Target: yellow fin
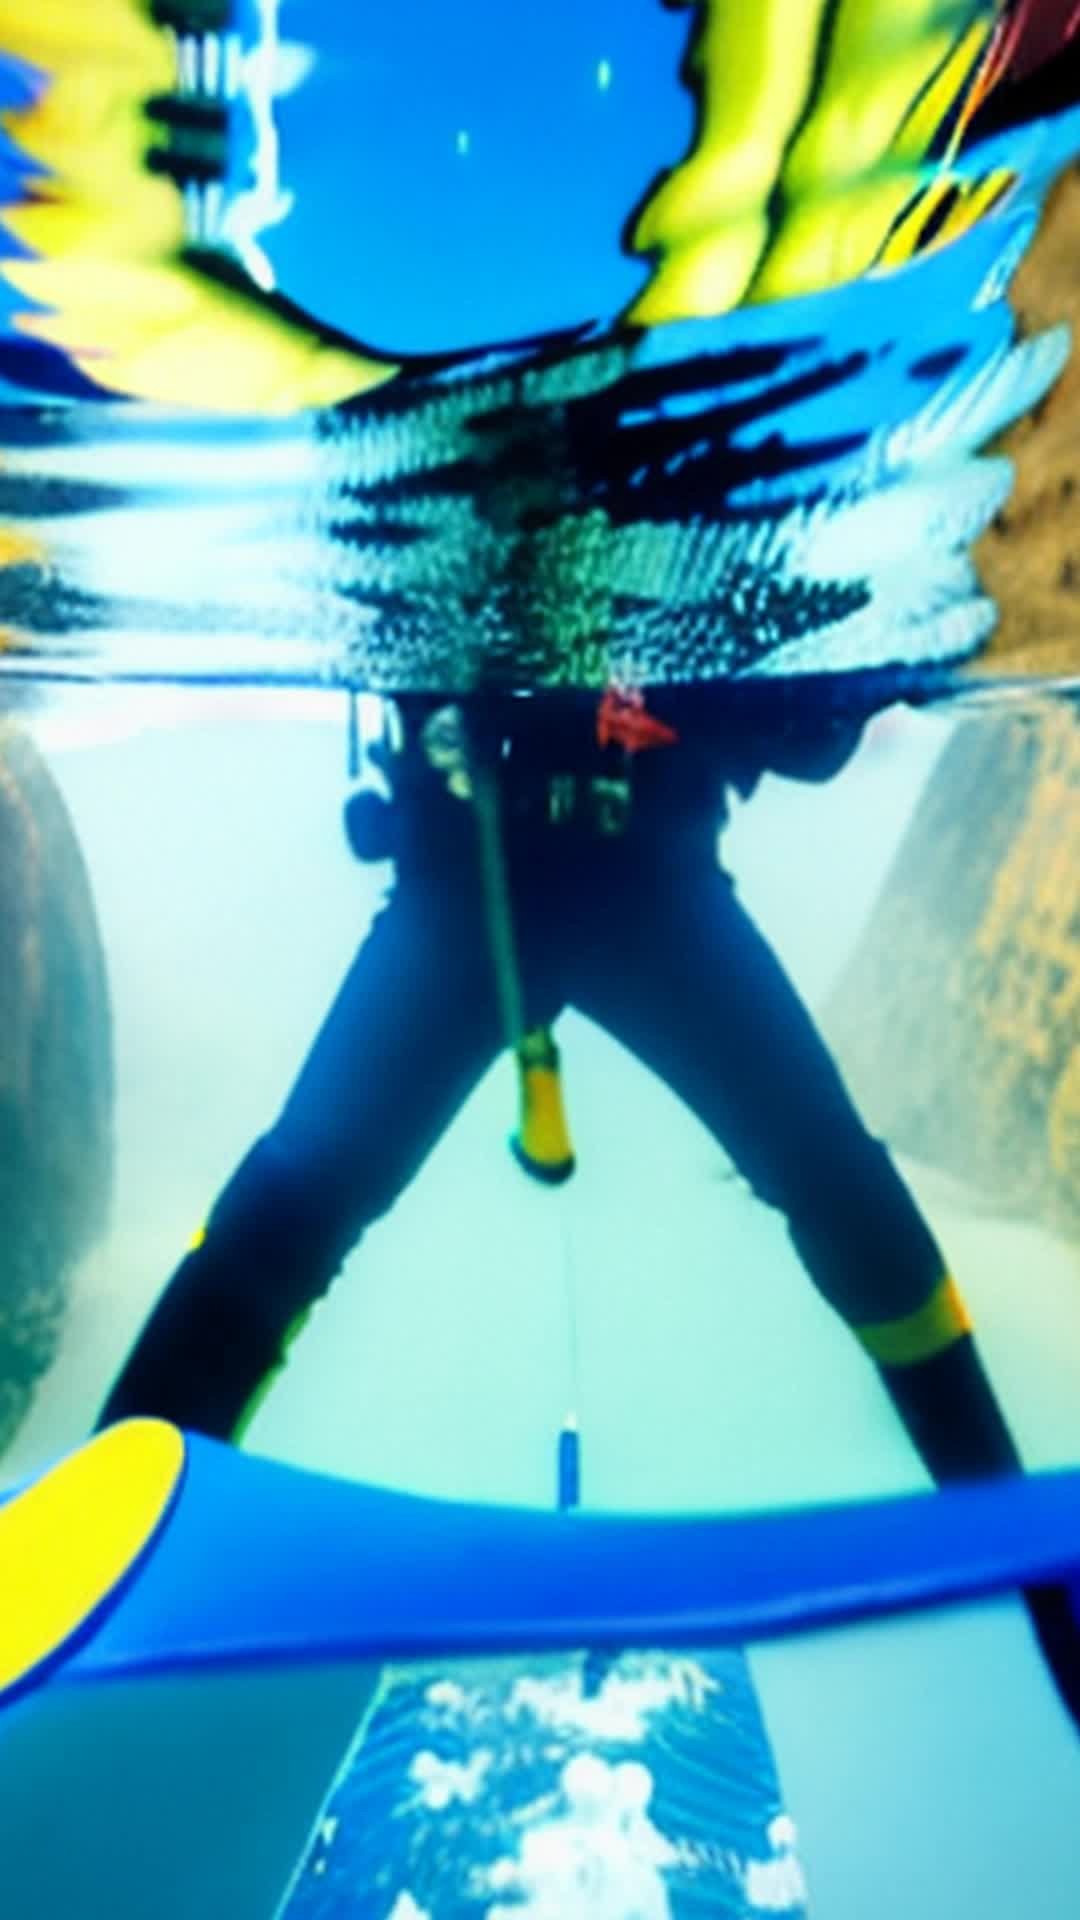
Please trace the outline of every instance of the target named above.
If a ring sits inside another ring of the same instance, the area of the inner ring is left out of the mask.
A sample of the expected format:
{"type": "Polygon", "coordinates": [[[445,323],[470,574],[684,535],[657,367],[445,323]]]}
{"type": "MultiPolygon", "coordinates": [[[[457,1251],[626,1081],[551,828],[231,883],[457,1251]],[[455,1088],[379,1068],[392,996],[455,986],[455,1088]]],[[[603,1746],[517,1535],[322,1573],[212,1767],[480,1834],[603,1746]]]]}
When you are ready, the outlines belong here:
{"type": "Polygon", "coordinates": [[[7,262],[3,271],[13,287],[49,310],[16,315],[17,330],[65,350],[82,372],[107,390],[165,404],[198,406],[201,410],[278,415],[331,405],[391,378],[397,369],[391,364],[327,342],[314,324],[285,317],[255,289],[227,287],[182,259],[158,266],[120,261],[18,261],[7,262]]]}
{"type": "Polygon", "coordinates": [[[631,238],[632,249],[659,255],[653,277],[626,316],[636,324],[657,324],[665,320],[721,311],[739,302],[769,232],[764,212],[791,134],[810,88],[826,0],[758,0],[753,6],[706,0],[691,59],[698,95],[698,126],[692,151],[661,182],[642,208],[631,238]]]}
{"type": "Polygon", "coordinates": [[[634,228],[631,245],[656,256],[653,273],[625,317],[639,325],[718,314],[738,304],[784,299],[846,282],[883,263],[889,234],[929,179],[926,156],[953,107],[960,107],[950,154],[966,125],[962,108],[977,86],[999,9],[991,0],[847,0],[827,9],[820,0],[763,0],[750,8],[741,0],[694,0],[701,15],[690,65],[700,109],[693,147],[647,199],[634,228]]]}
{"type": "Polygon", "coordinates": [[[943,173],[935,177],[926,188],[915,196],[894,224],[881,249],[877,263],[884,268],[902,264],[918,253],[930,252],[956,238],[973,226],[1004,197],[1014,183],[1016,176],[1006,169],[995,169],[975,179],[943,173]],[[931,220],[934,224],[931,238],[926,237],[931,220]]]}
{"type": "Polygon", "coordinates": [[[169,49],[168,37],[155,25],[141,0],[23,0],[0,0],[0,48],[35,66],[48,67],[63,59],[73,64],[90,61],[143,67],[161,59],[161,48],[169,49]]]}
{"type": "Polygon", "coordinates": [[[0,115],[0,126],[26,157],[44,171],[0,212],[4,227],[34,256],[0,259],[0,276],[37,308],[15,313],[14,327],[61,350],[102,389],[139,399],[209,411],[278,415],[333,405],[394,376],[396,362],[352,348],[300,309],[263,292],[230,260],[220,276],[186,251],[183,196],[172,178],[149,163],[163,136],[146,111],[151,100],[177,88],[176,45],[138,0],[0,0],[0,47],[33,65],[42,81],[33,103],[0,115]]]}

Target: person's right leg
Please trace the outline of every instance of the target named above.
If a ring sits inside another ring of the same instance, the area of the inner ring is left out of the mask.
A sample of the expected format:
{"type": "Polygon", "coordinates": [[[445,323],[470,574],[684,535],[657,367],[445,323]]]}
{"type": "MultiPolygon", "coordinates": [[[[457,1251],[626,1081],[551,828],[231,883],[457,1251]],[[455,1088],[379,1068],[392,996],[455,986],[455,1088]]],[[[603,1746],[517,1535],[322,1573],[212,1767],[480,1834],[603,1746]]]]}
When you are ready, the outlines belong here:
{"type": "Polygon", "coordinates": [[[365,939],[277,1122],[248,1153],[215,1203],[205,1228],[173,1276],[107,1398],[98,1425],[146,1413],[222,1438],[235,1438],[283,1359],[291,1334],[326,1291],[350,1247],[406,1186],[503,1043],[467,837],[458,872],[422,868],[400,882],[365,939]]]}
{"type": "Polygon", "coordinates": [[[929,1474],[939,1483],[1019,1471],[1020,1459],[981,1364],[963,1303],[932,1233],[885,1147],[864,1126],[815,1025],[775,955],[745,913],[728,878],[700,851],[684,865],[676,842],[662,858],[646,845],[636,866],[613,860],[601,930],[588,949],[569,997],[651,1067],[711,1129],[760,1198],[781,1211],[808,1276],[867,1351],[929,1474]]]}

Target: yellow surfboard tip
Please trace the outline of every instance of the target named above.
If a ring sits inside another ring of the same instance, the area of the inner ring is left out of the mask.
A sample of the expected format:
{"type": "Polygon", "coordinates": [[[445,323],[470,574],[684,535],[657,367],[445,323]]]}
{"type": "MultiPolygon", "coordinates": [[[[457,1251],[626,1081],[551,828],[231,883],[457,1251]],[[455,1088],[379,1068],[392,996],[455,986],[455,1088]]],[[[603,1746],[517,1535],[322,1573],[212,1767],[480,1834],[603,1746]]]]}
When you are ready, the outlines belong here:
{"type": "Polygon", "coordinates": [[[0,1700],[35,1676],[78,1636],[115,1594],[166,1520],[183,1473],[186,1449],[182,1432],[164,1421],[139,1418],[110,1427],[56,1465],[0,1509],[0,1700]]]}

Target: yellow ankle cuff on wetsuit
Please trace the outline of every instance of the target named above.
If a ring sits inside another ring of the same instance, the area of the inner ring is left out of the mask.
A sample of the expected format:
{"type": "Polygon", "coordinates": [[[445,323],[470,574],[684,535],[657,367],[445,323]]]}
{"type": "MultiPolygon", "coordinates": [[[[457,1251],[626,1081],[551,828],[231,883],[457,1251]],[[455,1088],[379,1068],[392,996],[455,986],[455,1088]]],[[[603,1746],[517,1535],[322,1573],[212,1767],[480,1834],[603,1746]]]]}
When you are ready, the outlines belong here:
{"type": "Polygon", "coordinates": [[[912,1366],[932,1358],[972,1330],[972,1319],[952,1276],[944,1275],[923,1304],[907,1316],[855,1327],[856,1337],[874,1361],[881,1366],[896,1367],[912,1366]]]}

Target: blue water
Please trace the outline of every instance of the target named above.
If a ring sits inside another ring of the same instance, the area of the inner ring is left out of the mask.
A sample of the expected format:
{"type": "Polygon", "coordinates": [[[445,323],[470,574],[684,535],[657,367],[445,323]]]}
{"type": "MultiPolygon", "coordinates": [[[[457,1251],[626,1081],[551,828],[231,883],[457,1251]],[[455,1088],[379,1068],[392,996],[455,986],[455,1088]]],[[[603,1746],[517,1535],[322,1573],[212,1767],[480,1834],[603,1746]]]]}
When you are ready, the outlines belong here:
{"type": "Polygon", "coordinates": [[[653,175],[684,153],[693,119],[690,95],[678,85],[657,86],[658,75],[675,71],[686,40],[686,20],[649,0],[597,0],[561,9],[560,32],[554,33],[549,9],[508,15],[496,0],[460,7],[403,5],[381,12],[376,24],[355,20],[334,0],[309,0],[301,12],[283,11],[282,32],[320,51],[313,73],[278,108],[286,183],[295,196],[294,211],[263,240],[282,287],[315,313],[372,344],[422,352],[518,337],[613,312],[630,303],[645,277],[645,265],[622,252],[617,242],[628,210],[642,197],[653,175]]]}

